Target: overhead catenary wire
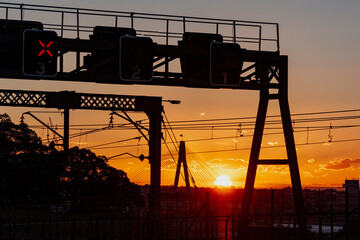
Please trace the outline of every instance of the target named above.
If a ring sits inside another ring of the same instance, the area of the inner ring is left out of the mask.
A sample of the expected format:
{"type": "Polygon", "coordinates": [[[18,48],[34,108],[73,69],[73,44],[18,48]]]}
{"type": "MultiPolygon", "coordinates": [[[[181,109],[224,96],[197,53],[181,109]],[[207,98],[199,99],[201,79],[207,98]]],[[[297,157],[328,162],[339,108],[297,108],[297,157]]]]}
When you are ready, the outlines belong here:
{"type": "MultiPolygon", "coordinates": [[[[172,129],[182,129],[199,127],[210,129],[215,127],[219,128],[220,127],[230,127],[232,126],[237,128],[240,122],[225,122],[217,123],[213,122],[209,123],[194,123],[194,121],[189,121],[189,123],[180,125],[172,124],[172,129]]],[[[292,121],[298,123],[319,122],[328,121],[332,121],[351,120],[360,119],[360,115],[351,115],[349,116],[337,116],[333,117],[313,118],[303,118],[297,119],[293,118],[292,121]]],[[[80,130],[78,129],[95,130],[100,128],[84,128],[87,126],[92,126],[89,124],[85,125],[73,125],[69,129],[80,130]]],[[[276,125],[282,123],[281,119],[277,120],[265,121],[266,125],[276,125]]],[[[255,121],[249,121],[247,122],[242,122],[242,127],[246,126],[246,127],[255,125],[255,121]]],[[[121,129],[136,129],[130,124],[123,124],[121,129]]],[[[44,126],[38,125],[29,125],[29,127],[34,128],[41,128],[44,126]]],[[[105,127],[109,125],[108,124],[97,124],[93,126],[105,127]]],[[[57,124],[58,128],[63,128],[63,125],[58,125],[57,124]]],[[[144,123],[144,127],[148,127],[148,123],[144,123]]],[[[108,128],[111,129],[111,127],[108,128]]]]}
{"type": "MultiPolygon", "coordinates": [[[[297,130],[293,132],[295,133],[302,133],[306,132],[307,133],[321,131],[328,131],[329,127],[330,126],[320,126],[318,127],[297,127],[297,129],[304,128],[304,130],[297,130]]],[[[229,136],[210,138],[208,138],[190,139],[185,142],[195,142],[208,141],[212,141],[228,139],[234,139],[233,135],[229,136]]],[[[136,144],[132,145],[120,145],[104,147],[105,145],[102,147],[91,147],[91,149],[96,150],[106,149],[119,148],[124,148],[142,146],[147,146],[148,144],[136,144]]],[[[360,123],[359,125],[350,125],[332,126],[332,130],[333,129],[354,128],[360,127],[360,123]]],[[[266,133],[262,134],[265,136],[278,135],[283,134],[282,130],[281,132],[276,132],[266,133]]],[[[250,135],[244,135],[240,138],[248,138],[253,136],[249,134],[250,135]]]]}
{"type": "MultiPolygon", "coordinates": [[[[238,129],[239,124],[239,120],[241,120],[242,131],[253,131],[255,122],[250,120],[257,119],[254,117],[238,118],[207,119],[183,121],[176,121],[170,122],[164,112],[166,123],[164,121],[164,130],[169,138],[169,142],[163,141],[169,153],[162,155],[162,158],[170,156],[175,164],[171,164],[167,161],[162,161],[161,166],[163,170],[170,170],[165,172],[167,175],[171,174],[171,167],[177,164],[173,154],[167,144],[173,144],[175,150],[178,152],[177,146],[178,146],[174,130],[215,130],[221,131],[238,129]]],[[[291,115],[293,116],[292,122],[297,124],[295,133],[307,132],[306,143],[296,144],[296,146],[304,146],[324,144],[329,144],[360,141],[360,138],[351,138],[347,139],[333,140],[329,143],[328,141],[321,141],[309,142],[308,133],[316,131],[329,131],[329,125],[318,124],[322,122],[349,121],[360,120],[360,114],[343,115],[346,113],[352,113],[360,111],[360,109],[353,109],[351,110],[333,111],[295,114],[291,115]],[[341,116],[329,116],[303,117],[306,116],[319,115],[322,114],[341,114],[341,116]],[[309,123],[319,123],[314,126],[308,126],[309,123]]],[[[196,174],[197,181],[202,185],[208,185],[215,178],[212,172],[204,171],[209,167],[206,162],[199,160],[197,162],[199,168],[198,170],[191,168],[196,174]]],[[[104,125],[98,124],[85,124],[89,128],[93,126],[97,128],[90,129],[86,132],[82,132],[70,135],[72,138],[107,130],[123,129],[121,130],[135,129],[128,123],[109,128],[108,124],[104,125]]],[[[271,119],[266,122],[266,130],[270,130],[263,135],[270,135],[283,134],[283,132],[270,131],[271,130],[278,130],[283,128],[275,126],[282,123],[280,119],[273,119],[280,115],[267,116],[271,119]]],[[[114,144],[132,140],[139,137],[125,139],[93,145],[88,148],[95,150],[120,147],[132,147],[132,145],[120,146],[108,146],[114,144]]],[[[187,152],[189,156],[199,154],[204,154],[250,150],[250,147],[243,148],[219,149],[214,150],[187,152]]],[[[135,169],[134,176],[134,180],[143,182],[144,183],[148,182],[148,175],[151,169],[142,167],[135,169]]],[[[205,138],[190,139],[186,142],[216,141],[223,139],[233,139],[235,136],[228,136],[205,138]]],[[[360,124],[345,124],[339,125],[331,124],[331,129],[339,129],[360,127],[360,124]]],[[[277,145],[273,146],[264,146],[261,148],[278,148],[285,147],[285,145],[277,145]]],[[[125,157],[115,157],[111,161],[130,159],[125,157]]],[[[144,146],[148,144],[136,144],[135,146],[144,146]]],[[[148,126],[148,122],[143,122],[144,126],[148,126]]],[[[253,137],[249,134],[242,137],[253,137]]],[[[76,125],[81,128],[84,125],[76,125]]],[[[183,179],[184,175],[180,172],[183,179]]],[[[189,170],[189,175],[192,173],[189,170]]],[[[193,179],[191,174],[191,181],[193,179]]]]}
{"type": "MultiPolygon", "coordinates": [[[[182,120],[173,121],[169,121],[169,123],[173,125],[177,123],[184,123],[188,122],[192,123],[197,122],[213,122],[222,121],[239,120],[252,119],[256,119],[256,117],[233,117],[231,118],[222,118],[202,119],[182,120]]],[[[297,113],[291,114],[291,117],[301,116],[312,115],[333,114],[346,113],[356,112],[360,112],[360,108],[356,108],[358,109],[349,109],[341,110],[329,111],[315,112],[301,113],[297,113]]],[[[108,125],[108,123],[104,124],[76,124],[72,126],[78,126],[82,127],[87,126],[101,126],[108,125]]],[[[266,117],[269,118],[276,118],[276,117],[280,118],[282,116],[280,115],[270,115],[266,117]]],[[[60,113],[62,112],[57,112],[42,111],[38,113],[60,113]]],[[[141,121],[143,122],[149,120],[147,119],[142,119],[141,121]]],[[[37,113],[37,111],[30,111],[33,113],[37,113]]],[[[61,126],[63,125],[58,125],[61,126]]]]}
{"type": "MultiPolygon", "coordinates": [[[[351,115],[349,116],[342,116],[314,118],[308,118],[292,119],[297,123],[306,123],[324,121],[329,121],[352,120],[359,119],[360,117],[359,115],[351,115]]],[[[303,113],[292,114],[292,116],[321,115],[319,114],[338,114],[358,112],[360,111],[360,109],[347,109],[345,110],[303,113]]],[[[297,129],[306,129],[304,130],[297,130],[294,132],[302,132],[306,131],[308,133],[312,131],[318,131],[327,130],[330,128],[327,126],[317,126],[313,127],[309,126],[304,127],[302,126],[297,126],[297,129]]],[[[222,121],[225,120],[234,120],[255,119],[255,117],[243,117],[241,118],[229,118],[213,119],[191,120],[191,125],[195,122],[222,121]]],[[[110,128],[105,127],[101,128],[98,128],[85,132],[70,135],[72,138],[81,136],[86,134],[86,135],[100,131],[108,130],[110,128]]],[[[227,130],[234,129],[238,127],[238,122],[234,122],[234,128],[225,129],[224,124],[216,126],[217,125],[213,123],[206,125],[206,127],[211,126],[212,130],[214,125],[219,130],[227,130]]],[[[218,140],[222,139],[233,138],[233,136],[225,137],[206,139],[197,139],[187,140],[187,142],[196,141],[218,140]]],[[[342,125],[340,126],[332,125],[332,129],[349,128],[359,127],[360,125],[354,124],[350,125],[342,125]]],[[[129,124],[124,124],[113,127],[110,130],[122,128],[121,129],[127,128],[129,124]]],[[[275,121],[270,121],[266,122],[267,125],[272,124],[276,124],[281,123],[280,119],[275,121]]],[[[189,126],[193,129],[187,129],[190,130],[203,130],[202,128],[189,126]]],[[[169,123],[185,123],[190,121],[173,121],[169,123]]],[[[279,115],[271,115],[273,116],[268,116],[268,118],[279,117],[279,115]]],[[[272,134],[281,134],[282,132],[276,133],[266,133],[263,135],[272,134]]],[[[243,128],[243,130],[253,130],[253,128],[243,128]]],[[[131,145],[126,146],[112,146],[115,147],[130,147],[131,145]]],[[[270,128],[266,127],[265,129],[279,129],[281,128],[270,128]]],[[[242,121],[242,127],[247,123],[242,121]]],[[[100,147],[98,148],[95,147],[91,149],[101,149],[100,147]]],[[[252,121],[247,124],[254,124],[252,121]]],[[[175,126],[170,129],[174,130],[175,126]]],[[[106,146],[105,142],[102,146],[106,146]]],[[[52,139],[55,140],[61,140],[59,139],[52,139]]],[[[104,150],[107,147],[103,147],[104,150]]],[[[230,123],[226,123],[227,125],[230,123]]],[[[89,124],[86,125],[89,126],[89,124]]]]}
{"type": "MultiPolygon", "coordinates": [[[[106,126],[108,127],[94,129],[94,130],[83,132],[79,134],[79,133],[74,134],[70,135],[70,138],[73,138],[78,137],[84,135],[88,135],[88,134],[106,130],[110,127],[106,126]]],[[[329,126],[317,126],[313,127],[305,126],[307,127],[297,126],[297,129],[306,129],[311,129],[310,131],[326,130],[328,130],[329,126]]],[[[351,124],[353,125],[344,125],[337,126],[335,125],[331,127],[334,129],[358,127],[360,126],[360,125],[356,124],[351,124]]],[[[56,137],[55,138],[49,139],[47,140],[52,141],[58,141],[62,139],[56,137]]],[[[121,124],[123,125],[114,126],[114,128],[121,128],[125,125],[128,125],[126,124],[121,124]]],[[[280,129],[282,128],[265,128],[265,130],[273,130],[280,129]]],[[[243,128],[243,130],[253,130],[253,128],[243,128]]],[[[220,130],[234,130],[234,128],[230,128],[232,129],[217,129],[220,130]]],[[[272,134],[280,134],[278,133],[269,133],[272,134]]],[[[213,139],[220,139],[218,138],[210,138],[213,139]]],[[[197,141],[195,140],[187,140],[190,141],[197,141]]],[[[303,132],[301,131],[294,131],[297,132],[303,132]]],[[[200,130],[202,129],[197,129],[200,130]]]]}
{"type": "MultiPolygon", "coordinates": [[[[182,120],[169,122],[172,124],[186,122],[204,122],[211,121],[209,122],[221,121],[226,120],[224,121],[233,120],[239,120],[252,119],[256,119],[256,117],[236,117],[232,118],[223,118],[207,119],[187,120],[182,120]]],[[[326,111],[319,112],[316,112],[300,113],[291,114],[291,117],[299,116],[312,115],[331,114],[345,113],[354,112],[360,112],[360,109],[348,109],[344,110],[326,111]]],[[[269,118],[281,117],[281,115],[270,115],[266,117],[269,118]]]]}
{"type": "Polygon", "coordinates": [[[114,141],[101,144],[94,145],[87,147],[89,149],[98,147],[112,144],[117,143],[125,142],[133,140],[139,139],[142,137],[134,137],[126,139],[125,139],[114,141]]]}
{"type": "MultiPolygon", "coordinates": [[[[235,148],[230,149],[212,150],[206,151],[192,152],[188,152],[187,155],[198,154],[216,153],[221,152],[231,152],[238,151],[251,150],[251,147],[246,147],[248,148],[243,148],[233,149],[235,148]]],[[[304,146],[313,145],[326,144],[330,144],[329,142],[327,141],[319,141],[317,142],[312,142],[306,143],[296,144],[296,146],[304,146]]],[[[331,143],[331,144],[335,143],[351,142],[360,141],[360,138],[352,138],[354,139],[350,139],[334,140],[331,143]]],[[[264,146],[261,148],[281,148],[286,146],[284,145],[276,145],[272,146],[264,146]]],[[[117,158],[119,159],[114,158],[113,160],[118,160],[127,159],[129,158],[117,158]]],[[[169,154],[163,154],[162,157],[170,156],[169,155],[169,154]]]]}
{"type": "MultiPolygon", "coordinates": [[[[166,114],[164,110],[163,113],[163,114],[169,127],[170,131],[168,131],[168,132],[172,133],[170,135],[170,137],[173,142],[172,138],[174,138],[174,142],[173,144],[175,148],[177,151],[178,153],[179,151],[179,144],[173,131],[172,126],[171,126],[166,114]]],[[[167,128],[164,120],[162,120],[163,122],[164,128],[167,130],[167,128]]]]}

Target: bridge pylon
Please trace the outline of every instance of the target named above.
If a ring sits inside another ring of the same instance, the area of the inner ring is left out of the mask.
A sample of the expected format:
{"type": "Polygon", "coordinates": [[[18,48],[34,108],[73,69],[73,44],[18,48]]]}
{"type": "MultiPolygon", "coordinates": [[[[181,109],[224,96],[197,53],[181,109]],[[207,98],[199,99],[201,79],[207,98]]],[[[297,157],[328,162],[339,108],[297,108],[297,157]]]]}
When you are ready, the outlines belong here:
{"type": "Polygon", "coordinates": [[[189,172],[186,157],[185,141],[180,141],[179,153],[179,157],[178,159],[176,173],[174,183],[174,190],[176,191],[178,187],[179,180],[181,169],[181,165],[183,165],[184,173],[184,178],[187,192],[190,192],[191,187],[190,189],[189,172]]]}

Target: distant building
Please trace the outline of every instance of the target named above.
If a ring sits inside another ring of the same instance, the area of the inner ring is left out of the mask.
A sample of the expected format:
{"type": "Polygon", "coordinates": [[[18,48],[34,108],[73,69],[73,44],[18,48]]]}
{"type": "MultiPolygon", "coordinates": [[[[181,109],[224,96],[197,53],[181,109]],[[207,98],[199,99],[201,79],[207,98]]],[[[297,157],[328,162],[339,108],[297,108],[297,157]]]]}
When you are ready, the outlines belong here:
{"type": "Polygon", "coordinates": [[[357,207],[358,209],[359,201],[359,180],[345,180],[345,184],[343,186],[347,192],[348,202],[348,210],[349,212],[353,212],[357,207]]]}
{"type": "Polygon", "coordinates": [[[343,187],[348,190],[348,193],[358,193],[359,189],[359,180],[345,180],[345,184],[343,184],[343,187]]]}

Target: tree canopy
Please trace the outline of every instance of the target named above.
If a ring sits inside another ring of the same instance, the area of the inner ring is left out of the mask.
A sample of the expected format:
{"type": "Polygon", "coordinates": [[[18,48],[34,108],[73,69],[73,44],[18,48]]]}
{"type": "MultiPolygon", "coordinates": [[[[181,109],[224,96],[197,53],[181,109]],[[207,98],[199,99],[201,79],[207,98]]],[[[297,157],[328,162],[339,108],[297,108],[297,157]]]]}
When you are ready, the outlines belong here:
{"type": "MultiPolygon", "coordinates": [[[[130,182],[125,172],[110,166],[105,156],[98,156],[90,150],[74,147],[70,149],[67,158],[63,151],[59,151],[55,149],[54,144],[44,145],[36,133],[25,124],[14,124],[7,114],[0,114],[0,169],[2,186],[6,189],[7,196],[13,203],[21,205],[25,204],[48,203],[59,203],[65,199],[70,200],[73,208],[84,206],[91,207],[95,204],[99,204],[99,199],[108,203],[125,205],[134,204],[140,207],[143,203],[138,186],[130,182]]],[[[110,206],[110,204],[106,204],[103,206],[110,206]]]]}

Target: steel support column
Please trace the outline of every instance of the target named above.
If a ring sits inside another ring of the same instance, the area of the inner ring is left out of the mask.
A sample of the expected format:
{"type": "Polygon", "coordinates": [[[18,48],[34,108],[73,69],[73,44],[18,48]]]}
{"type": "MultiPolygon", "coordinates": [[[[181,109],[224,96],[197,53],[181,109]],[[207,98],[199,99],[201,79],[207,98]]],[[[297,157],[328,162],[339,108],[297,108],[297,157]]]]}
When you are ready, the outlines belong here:
{"type": "Polygon", "coordinates": [[[64,108],[64,127],[63,140],[63,144],[64,152],[67,159],[69,148],[69,108],[64,108]]]}
{"type": "Polygon", "coordinates": [[[286,56],[283,55],[280,68],[281,76],[280,80],[281,84],[281,88],[279,90],[279,103],[285,141],[289,165],[290,174],[294,199],[295,208],[301,236],[301,239],[305,239],[306,237],[307,226],[306,215],[302,191],[298,162],[295,143],[294,138],[288,99],[288,60],[286,56]]]}
{"type": "Polygon", "coordinates": [[[162,120],[161,111],[149,111],[145,113],[148,115],[150,123],[149,134],[149,159],[151,167],[151,174],[150,178],[151,184],[151,192],[149,198],[149,207],[150,221],[149,238],[155,240],[162,239],[161,228],[161,138],[162,140],[161,126],[162,120]]]}
{"type": "Polygon", "coordinates": [[[239,237],[242,239],[247,239],[247,227],[249,224],[249,220],[252,194],[253,192],[256,174],[258,164],[264,163],[269,165],[274,164],[288,164],[289,166],[291,180],[294,198],[294,201],[298,224],[299,235],[301,240],[307,239],[306,234],[307,229],[306,216],[303,197],[299,170],[295,144],[292,125],[288,100],[288,61],[287,56],[281,56],[279,61],[275,64],[266,65],[262,70],[265,70],[262,75],[263,78],[268,78],[269,83],[273,77],[279,81],[279,90],[278,94],[269,94],[269,88],[260,89],[260,99],[257,116],[249,162],[240,217],[240,232],[239,237]],[[288,159],[286,160],[259,160],[259,157],[264,129],[268,104],[270,99],[278,100],[280,109],[286,148],[288,159]]]}
{"type": "Polygon", "coordinates": [[[240,219],[240,228],[241,234],[238,236],[241,237],[246,232],[246,228],[249,223],[249,219],[251,203],[252,194],[253,192],[256,174],[259,157],[262,139],[264,129],[267,110],[269,99],[269,93],[268,89],[260,90],[260,100],[258,108],[257,118],[254,133],[248,168],[247,173],[243,198],[240,219]]]}

